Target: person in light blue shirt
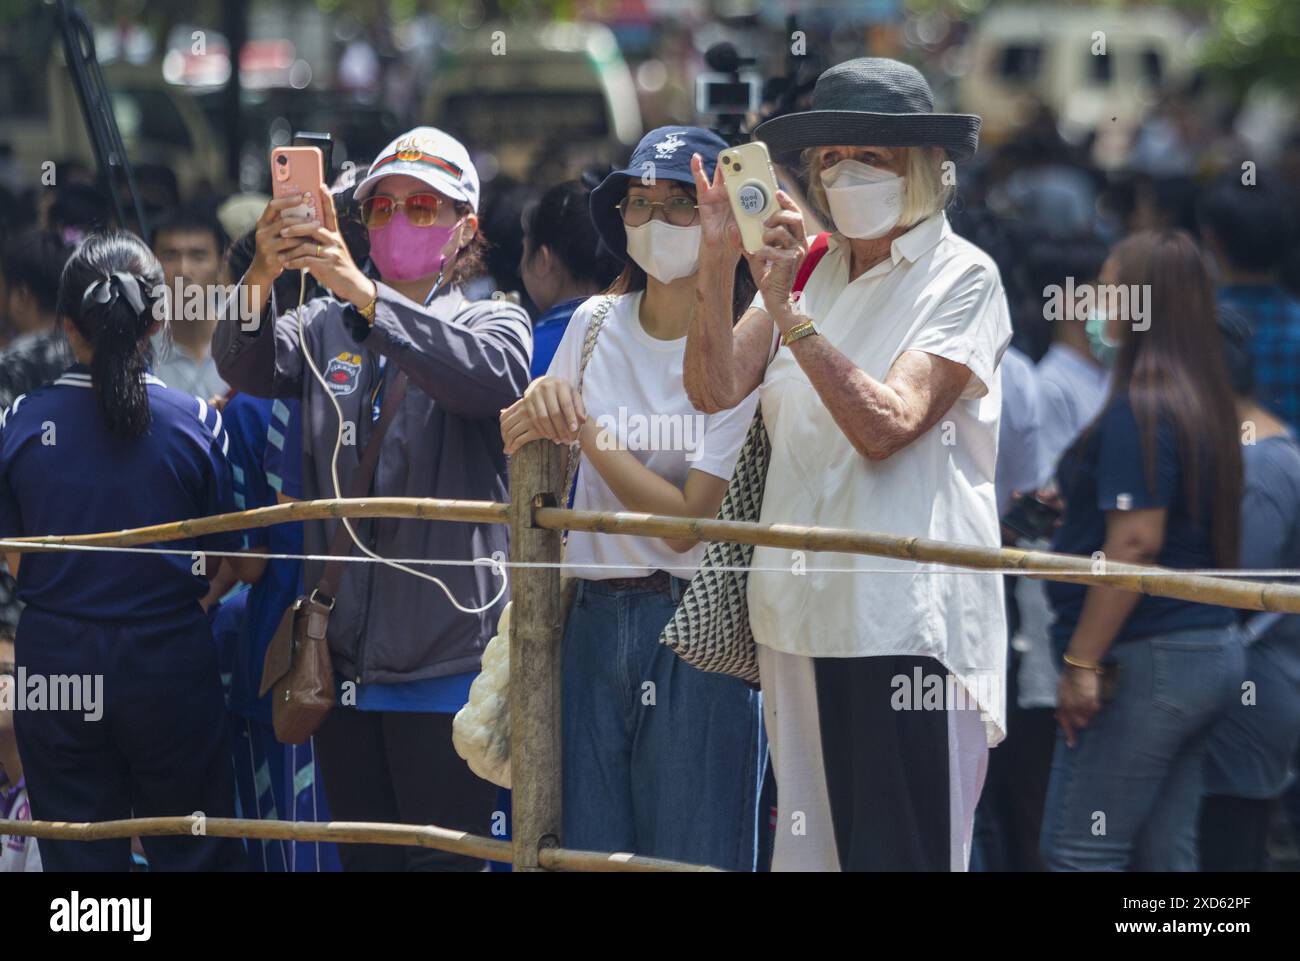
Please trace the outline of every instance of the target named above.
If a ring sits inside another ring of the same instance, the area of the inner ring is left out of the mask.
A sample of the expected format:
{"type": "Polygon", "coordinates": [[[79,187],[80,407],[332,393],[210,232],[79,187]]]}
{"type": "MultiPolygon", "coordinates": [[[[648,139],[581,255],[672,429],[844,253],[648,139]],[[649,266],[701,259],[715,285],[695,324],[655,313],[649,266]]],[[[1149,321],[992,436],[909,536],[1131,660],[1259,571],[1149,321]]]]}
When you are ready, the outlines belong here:
{"type": "Polygon", "coordinates": [[[1039,478],[1041,419],[1037,369],[1027,356],[1014,347],[1009,347],[1002,359],[1002,380],[1003,398],[995,473],[995,486],[999,515],[1006,514],[1016,492],[1033,491],[1039,478]]]}

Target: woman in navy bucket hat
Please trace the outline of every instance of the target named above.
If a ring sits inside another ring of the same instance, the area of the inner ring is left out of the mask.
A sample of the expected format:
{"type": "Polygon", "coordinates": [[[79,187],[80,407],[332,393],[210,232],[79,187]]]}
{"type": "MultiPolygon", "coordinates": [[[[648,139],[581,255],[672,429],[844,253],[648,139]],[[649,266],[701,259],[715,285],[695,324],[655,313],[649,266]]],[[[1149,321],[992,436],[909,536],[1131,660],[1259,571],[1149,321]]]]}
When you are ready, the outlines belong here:
{"type": "MultiPolygon", "coordinates": [[[[816,81],[811,109],[766,121],[755,132],[778,161],[807,168],[810,201],[834,228],[809,245],[802,213],[784,193],[750,265],[762,293],[737,324],[731,319],[729,278],[742,251],[723,182],[695,164],[703,231],[697,308],[691,328],[684,383],[702,411],[726,410],[759,387],[763,420],[772,442],[761,522],[847,528],[999,547],[993,472],[1001,401],[998,364],[1010,338],[1009,314],[997,269],[987,255],[952,232],[943,211],[953,192],[954,163],[975,153],[979,117],[935,113],[929,85],[916,69],[893,60],[861,57],[830,68],[816,81]]],[[[988,748],[1004,735],[1006,626],[999,578],[927,569],[905,561],[832,553],[791,577],[789,551],[757,547],[747,587],[779,799],[773,870],[965,870],[976,802],[982,787],[988,748]]]]}
{"type": "MultiPolygon", "coordinates": [[[[758,796],[764,759],[759,694],[739,679],[697,670],[658,641],[704,551],[701,543],[573,532],[567,537],[566,560],[579,584],[564,636],[562,678],[564,840],[575,848],[637,853],[743,871],[755,868],[758,796]]],[[[712,416],[694,410],[681,376],[687,330],[693,310],[702,232],[690,163],[695,155],[711,170],[726,143],[703,129],[677,126],[656,129],[642,139],[626,168],[611,173],[590,195],[592,217],[605,244],[626,266],[607,295],[591,298],[576,310],[546,375],[532,382],[522,400],[501,414],[507,453],[536,438],[582,445],[573,507],[693,516],[715,516],[753,414],[756,397],[712,416]],[[584,372],[581,361],[590,330],[598,331],[584,372]]]]}

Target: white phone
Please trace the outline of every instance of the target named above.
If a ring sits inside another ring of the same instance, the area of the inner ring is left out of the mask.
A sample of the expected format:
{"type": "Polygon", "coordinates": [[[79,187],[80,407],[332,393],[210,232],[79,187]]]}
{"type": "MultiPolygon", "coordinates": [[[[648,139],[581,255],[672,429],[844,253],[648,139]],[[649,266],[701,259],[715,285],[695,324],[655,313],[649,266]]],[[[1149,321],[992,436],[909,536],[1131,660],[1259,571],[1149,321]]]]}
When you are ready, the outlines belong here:
{"type": "Polygon", "coordinates": [[[723,150],[719,157],[723,178],[745,251],[752,254],[762,247],[763,224],[779,207],[777,196],[779,187],[766,145],[760,140],[723,150]]]}

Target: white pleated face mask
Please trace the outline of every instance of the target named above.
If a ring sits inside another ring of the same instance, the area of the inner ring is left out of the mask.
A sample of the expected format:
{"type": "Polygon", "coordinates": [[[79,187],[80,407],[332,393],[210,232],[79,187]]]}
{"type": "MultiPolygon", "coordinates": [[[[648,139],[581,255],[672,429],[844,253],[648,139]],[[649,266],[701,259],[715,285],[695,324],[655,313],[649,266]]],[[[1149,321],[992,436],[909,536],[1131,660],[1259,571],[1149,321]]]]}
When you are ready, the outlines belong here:
{"type": "Polygon", "coordinates": [[[906,178],[889,171],[852,160],[844,160],[821,172],[820,176],[827,195],[827,200],[836,228],[847,237],[858,239],[874,239],[889,233],[897,224],[901,215],[905,193],[906,178]]]}
{"type": "Polygon", "coordinates": [[[628,256],[650,276],[666,284],[696,272],[702,229],[699,224],[683,227],[676,226],[652,218],[645,225],[625,226],[628,256]]]}

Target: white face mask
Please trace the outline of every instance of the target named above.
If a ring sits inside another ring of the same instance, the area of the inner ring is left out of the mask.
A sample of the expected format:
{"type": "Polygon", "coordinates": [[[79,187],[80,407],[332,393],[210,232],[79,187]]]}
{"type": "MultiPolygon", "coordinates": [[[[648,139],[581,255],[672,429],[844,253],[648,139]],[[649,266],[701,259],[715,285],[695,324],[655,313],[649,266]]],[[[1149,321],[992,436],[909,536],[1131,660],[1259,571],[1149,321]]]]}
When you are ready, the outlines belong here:
{"type": "Polygon", "coordinates": [[[649,275],[666,284],[696,272],[702,229],[700,225],[678,227],[653,218],[646,223],[635,227],[625,227],[627,238],[627,252],[631,259],[649,275]]]}
{"type": "Polygon", "coordinates": [[[832,217],[838,230],[848,237],[858,239],[871,239],[883,236],[896,226],[901,215],[904,197],[906,178],[885,170],[853,160],[844,160],[821,172],[822,183],[825,188],[832,217]]]}

